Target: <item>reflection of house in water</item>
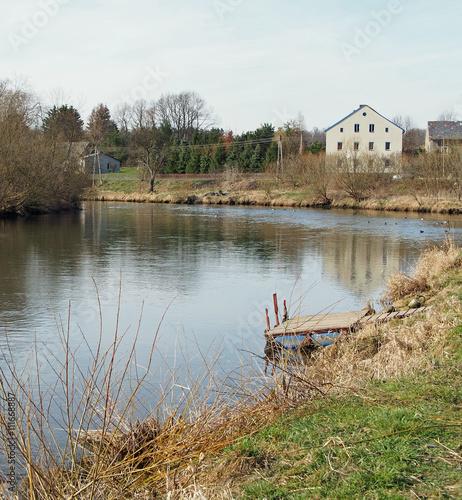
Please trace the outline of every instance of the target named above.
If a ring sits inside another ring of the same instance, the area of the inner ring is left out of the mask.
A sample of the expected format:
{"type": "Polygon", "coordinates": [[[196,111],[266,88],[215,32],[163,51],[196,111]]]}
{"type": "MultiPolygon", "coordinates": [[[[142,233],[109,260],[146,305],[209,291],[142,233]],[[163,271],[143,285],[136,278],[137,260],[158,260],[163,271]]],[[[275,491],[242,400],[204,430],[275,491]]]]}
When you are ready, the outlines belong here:
{"type": "Polygon", "coordinates": [[[324,254],[323,265],[325,273],[356,293],[361,297],[367,299],[380,288],[388,275],[401,269],[404,263],[408,261],[407,252],[403,245],[388,236],[369,235],[362,233],[341,235],[337,232],[326,235],[324,241],[324,254]]]}

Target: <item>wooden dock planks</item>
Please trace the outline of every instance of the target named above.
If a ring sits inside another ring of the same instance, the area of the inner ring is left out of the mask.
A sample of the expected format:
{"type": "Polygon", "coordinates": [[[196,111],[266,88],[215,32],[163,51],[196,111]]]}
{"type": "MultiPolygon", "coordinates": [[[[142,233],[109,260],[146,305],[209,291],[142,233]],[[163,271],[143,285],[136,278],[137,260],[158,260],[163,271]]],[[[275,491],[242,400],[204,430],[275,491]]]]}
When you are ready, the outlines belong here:
{"type": "Polygon", "coordinates": [[[402,319],[413,315],[419,313],[425,313],[431,310],[433,306],[424,306],[426,307],[415,308],[411,308],[403,310],[399,310],[388,313],[381,313],[363,317],[358,323],[362,325],[370,323],[379,323],[393,320],[394,319],[402,319]]]}
{"type": "Polygon", "coordinates": [[[272,329],[265,332],[265,336],[269,339],[282,336],[301,335],[312,333],[339,331],[348,331],[352,329],[356,326],[373,323],[377,323],[406,318],[418,313],[423,313],[431,310],[433,306],[422,307],[396,311],[388,313],[384,313],[368,315],[370,311],[367,307],[358,311],[319,314],[302,316],[297,316],[286,321],[272,329]]]}
{"type": "Polygon", "coordinates": [[[286,335],[295,335],[333,331],[348,330],[352,328],[356,323],[367,315],[369,311],[368,307],[359,311],[355,311],[335,313],[330,313],[302,316],[298,316],[288,320],[270,330],[264,333],[266,337],[271,338],[286,335]]]}

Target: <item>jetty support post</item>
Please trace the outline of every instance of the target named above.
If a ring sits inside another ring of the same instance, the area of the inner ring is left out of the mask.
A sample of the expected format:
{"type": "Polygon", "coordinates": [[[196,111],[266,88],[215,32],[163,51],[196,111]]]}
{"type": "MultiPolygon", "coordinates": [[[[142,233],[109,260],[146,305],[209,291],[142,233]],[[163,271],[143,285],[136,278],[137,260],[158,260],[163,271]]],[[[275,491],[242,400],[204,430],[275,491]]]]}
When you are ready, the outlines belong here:
{"type": "Polygon", "coordinates": [[[266,319],[267,331],[269,331],[271,329],[270,325],[270,321],[267,307],[265,310],[266,315],[266,319]]]}
{"type": "Polygon", "coordinates": [[[275,293],[274,292],[273,297],[274,308],[276,319],[276,326],[279,326],[278,310],[277,298],[277,294],[275,293]]]}

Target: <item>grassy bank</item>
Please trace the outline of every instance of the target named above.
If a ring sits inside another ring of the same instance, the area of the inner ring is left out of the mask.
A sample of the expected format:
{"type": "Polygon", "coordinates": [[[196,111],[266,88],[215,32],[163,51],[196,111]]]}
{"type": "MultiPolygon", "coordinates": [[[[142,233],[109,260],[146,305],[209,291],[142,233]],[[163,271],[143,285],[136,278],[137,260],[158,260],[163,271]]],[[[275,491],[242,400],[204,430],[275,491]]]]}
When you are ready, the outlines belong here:
{"type": "Polygon", "coordinates": [[[444,250],[434,249],[425,253],[419,262],[413,276],[399,274],[391,277],[384,301],[404,308],[416,294],[434,309],[427,316],[365,327],[347,342],[317,352],[309,365],[301,369],[282,368],[280,380],[290,405],[279,419],[251,437],[245,437],[236,445],[228,449],[213,468],[223,472],[221,479],[231,485],[235,495],[228,498],[283,499],[327,498],[331,499],[356,498],[378,499],[387,498],[462,498],[462,492],[462,314],[462,285],[460,252],[452,246],[444,250]]]}
{"type": "MultiPolygon", "coordinates": [[[[400,274],[390,277],[383,306],[407,307],[413,297],[434,307],[429,313],[387,323],[366,326],[345,341],[315,352],[306,365],[279,364],[273,377],[242,367],[224,377],[210,376],[218,366],[204,359],[205,373],[191,380],[180,401],[170,397],[180,384],[174,372],[167,384],[156,385],[145,370],[133,372],[137,339],[121,365],[117,351],[123,336],[116,333],[113,346],[93,352],[88,366],[81,366],[79,352],[70,350],[68,332],[60,326],[65,356],[50,359],[59,380],[54,388],[37,387],[40,372],[24,381],[24,375],[6,355],[1,375],[3,393],[15,395],[16,440],[17,455],[28,473],[20,486],[25,498],[92,498],[111,499],[134,498],[204,499],[407,498],[460,498],[462,494],[462,365],[462,258],[459,249],[448,243],[444,248],[425,251],[411,276],[400,274]],[[51,397],[62,407],[70,439],[57,451],[53,439],[58,424],[47,403],[51,397]],[[146,403],[138,393],[145,385],[160,403],[149,415],[140,418],[139,408],[146,403]],[[123,393],[123,381],[130,380],[130,392],[123,393]],[[40,456],[34,455],[35,446],[42,450],[40,456]]],[[[0,423],[6,453],[9,441],[8,422],[3,411],[0,423]]],[[[264,360],[254,359],[262,367],[264,360]]]]}
{"type": "Polygon", "coordinates": [[[238,174],[232,175],[225,175],[220,179],[182,179],[161,179],[156,181],[153,193],[148,193],[148,182],[137,179],[135,175],[112,174],[105,177],[102,183],[87,191],[83,198],[87,200],[135,202],[140,203],[205,204],[230,205],[251,205],[281,207],[320,207],[366,209],[394,211],[448,213],[462,213],[462,204],[448,189],[440,191],[437,195],[432,193],[418,181],[410,180],[400,180],[394,181],[389,178],[380,183],[361,200],[357,201],[340,189],[331,189],[328,194],[328,201],[320,195],[318,190],[307,185],[296,185],[270,177],[240,178],[238,174]]]}

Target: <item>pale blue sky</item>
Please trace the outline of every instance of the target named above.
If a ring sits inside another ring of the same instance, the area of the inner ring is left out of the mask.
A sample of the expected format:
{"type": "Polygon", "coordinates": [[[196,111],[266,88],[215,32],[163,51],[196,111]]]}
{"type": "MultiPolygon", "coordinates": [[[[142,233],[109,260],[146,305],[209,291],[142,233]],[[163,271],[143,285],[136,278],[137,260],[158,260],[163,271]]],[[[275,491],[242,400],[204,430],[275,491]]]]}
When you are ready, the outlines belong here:
{"type": "Polygon", "coordinates": [[[387,117],[410,115],[417,126],[422,127],[445,111],[451,110],[462,120],[462,37],[459,24],[462,17],[462,3],[430,0],[331,0],[317,1],[288,0],[284,3],[271,0],[130,0],[23,0],[15,2],[0,0],[0,79],[24,77],[48,102],[61,100],[78,108],[85,119],[94,106],[103,101],[113,111],[118,103],[125,101],[131,103],[139,97],[154,101],[164,92],[196,91],[212,106],[221,127],[239,132],[254,129],[266,121],[278,126],[302,112],[307,128],[326,128],[362,104],[368,104],[387,117]]]}

